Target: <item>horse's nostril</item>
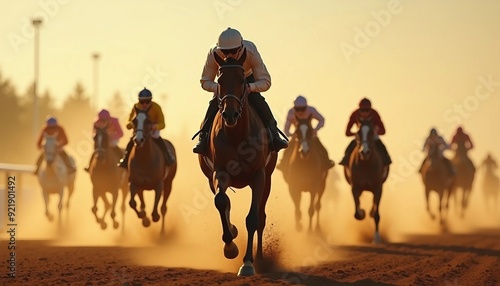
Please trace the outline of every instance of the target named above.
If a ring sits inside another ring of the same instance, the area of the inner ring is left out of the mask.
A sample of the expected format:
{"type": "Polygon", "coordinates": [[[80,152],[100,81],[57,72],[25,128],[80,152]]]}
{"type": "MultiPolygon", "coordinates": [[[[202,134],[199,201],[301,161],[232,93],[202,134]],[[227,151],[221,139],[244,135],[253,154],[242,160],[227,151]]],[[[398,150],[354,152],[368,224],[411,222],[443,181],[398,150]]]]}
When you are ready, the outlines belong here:
{"type": "Polygon", "coordinates": [[[238,118],[239,114],[238,112],[234,112],[233,114],[233,118],[238,118]]]}

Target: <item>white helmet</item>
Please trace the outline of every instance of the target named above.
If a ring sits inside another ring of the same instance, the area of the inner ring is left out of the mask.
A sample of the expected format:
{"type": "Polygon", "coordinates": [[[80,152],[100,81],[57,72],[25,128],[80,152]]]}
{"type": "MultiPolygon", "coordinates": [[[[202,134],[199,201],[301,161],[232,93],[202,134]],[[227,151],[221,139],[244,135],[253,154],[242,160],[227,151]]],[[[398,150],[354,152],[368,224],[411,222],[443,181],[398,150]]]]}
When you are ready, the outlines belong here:
{"type": "Polygon", "coordinates": [[[219,49],[224,50],[232,49],[237,48],[241,46],[243,40],[241,35],[240,32],[235,29],[229,28],[228,28],[220,34],[217,45],[219,49]]]}
{"type": "Polygon", "coordinates": [[[294,107],[307,107],[307,101],[305,97],[301,95],[300,95],[295,99],[294,103],[294,107]]]}

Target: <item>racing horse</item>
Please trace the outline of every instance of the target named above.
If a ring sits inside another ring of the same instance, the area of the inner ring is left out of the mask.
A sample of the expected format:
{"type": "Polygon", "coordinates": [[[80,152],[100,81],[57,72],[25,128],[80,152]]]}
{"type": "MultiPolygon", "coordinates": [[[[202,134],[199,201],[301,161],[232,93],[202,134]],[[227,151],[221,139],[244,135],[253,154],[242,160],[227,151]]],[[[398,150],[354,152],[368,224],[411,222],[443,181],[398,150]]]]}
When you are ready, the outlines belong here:
{"type": "Polygon", "coordinates": [[[162,199],[161,211],[162,219],[160,236],[165,235],[165,217],[167,210],[166,202],[171,193],[172,187],[172,183],[177,171],[177,164],[175,148],[171,142],[163,139],[174,160],[168,167],[166,164],[165,158],[159,147],[152,139],[152,123],[148,115],[149,108],[144,110],[134,107],[136,115],[132,120],[134,127],[134,132],[133,137],[134,145],[131,151],[128,162],[128,177],[130,194],[131,194],[129,205],[136,213],[138,217],[142,219],[142,223],[144,227],[149,227],[151,223],[145,212],[145,204],[143,194],[144,190],[154,190],[154,204],[152,212],[152,218],[153,222],[158,222],[160,218],[158,211],[159,200],[162,199]],[[135,198],[137,194],[141,203],[139,212],[135,198]]]}
{"type": "Polygon", "coordinates": [[[365,210],[360,207],[360,196],[365,191],[370,191],[373,195],[373,202],[370,215],[374,220],[375,224],[375,230],[373,242],[377,244],[381,243],[381,239],[379,231],[379,226],[380,218],[379,207],[383,189],[383,184],[386,180],[389,172],[389,168],[384,166],[382,156],[374,143],[377,138],[373,124],[368,120],[361,120],[360,125],[355,137],[356,145],[349,158],[349,162],[344,168],[344,174],[347,181],[351,186],[352,193],[355,205],[355,211],[354,218],[362,221],[365,217],[365,210]]]}
{"type": "MultiPolygon", "coordinates": [[[[51,194],[55,194],[59,195],[58,210],[58,223],[61,224],[61,214],[63,206],[64,189],[67,188],[68,194],[66,204],[66,209],[69,209],[69,205],[70,199],[74,191],[75,181],[75,173],[70,173],[62,157],[58,153],[57,138],[57,134],[51,135],[44,133],[44,143],[43,147],[45,160],[38,173],[38,180],[42,189],[45,206],[45,214],[49,221],[53,221],[54,217],[48,209],[51,194]]],[[[71,164],[75,166],[74,158],[70,157],[71,164]]]]}
{"type": "Polygon", "coordinates": [[[295,117],[298,123],[289,147],[291,152],[287,167],[283,170],[284,179],[288,183],[289,191],[295,207],[295,224],[297,232],[302,230],[300,205],[302,193],[310,193],[310,202],[308,211],[309,217],[309,226],[308,231],[312,233],[312,222],[314,214],[316,214],[316,231],[320,231],[319,218],[319,212],[321,208],[321,199],[325,189],[328,170],[323,167],[321,154],[315,146],[313,141],[314,131],[311,125],[311,115],[307,118],[302,119],[295,117]]]}
{"type": "Polygon", "coordinates": [[[230,58],[223,59],[214,53],[215,59],[219,65],[218,92],[216,97],[219,103],[219,110],[212,124],[209,139],[209,150],[205,156],[198,155],[201,169],[208,180],[210,188],[214,195],[215,206],[219,211],[223,230],[224,254],[227,259],[235,259],[239,253],[238,246],[232,241],[237,237],[238,233],[236,226],[231,223],[230,217],[231,203],[226,191],[229,187],[242,188],[247,186],[251,188],[252,197],[249,212],[246,218],[246,226],[248,234],[245,254],[243,259],[243,263],[238,272],[238,276],[250,276],[255,274],[253,249],[254,235],[257,230],[257,250],[256,254],[257,264],[263,259],[263,233],[266,222],[266,215],[265,208],[271,189],[271,176],[276,165],[277,153],[270,150],[269,146],[270,138],[267,129],[254,109],[249,104],[247,97],[249,93],[242,65],[246,58],[246,49],[238,60],[230,58]]]}
{"type": "Polygon", "coordinates": [[[438,202],[439,220],[441,226],[443,227],[444,225],[449,206],[449,201],[453,191],[455,175],[451,174],[444,160],[447,160],[439,149],[440,148],[436,147],[434,148],[430,148],[427,158],[425,160],[421,170],[421,174],[425,189],[426,203],[426,209],[432,219],[436,219],[436,215],[430,210],[430,194],[432,190],[437,194],[439,198],[438,202]]]}
{"type": "Polygon", "coordinates": [[[500,181],[498,177],[495,173],[495,169],[497,168],[496,163],[494,163],[490,162],[484,162],[482,166],[484,169],[484,174],[482,182],[482,189],[484,193],[485,204],[488,211],[494,210],[498,210],[498,200],[500,189],[500,181]]]}
{"type": "Polygon", "coordinates": [[[454,187],[452,194],[455,198],[455,203],[456,209],[460,211],[460,216],[464,217],[466,208],[468,207],[469,198],[472,187],[474,181],[476,169],[471,159],[469,158],[467,150],[463,144],[458,144],[455,154],[452,160],[452,162],[457,172],[454,187]],[[458,190],[461,190],[461,202],[459,202],[459,194],[458,190]]]}
{"type": "MultiPolygon", "coordinates": [[[[111,210],[110,216],[113,222],[113,228],[117,229],[119,225],[115,218],[116,216],[115,208],[118,201],[119,189],[121,190],[122,199],[121,202],[121,211],[123,223],[125,212],[125,201],[129,191],[126,176],[127,175],[125,170],[116,165],[121,157],[113,149],[110,145],[108,132],[105,127],[101,128],[97,127],[94,138],[94,152],[93,157],[89,166],[89,172],[93,188],[93,204],[92,211],[95,217],[97,223],[99,223],[102,229],[106,229],[107,225],[104,219],[107,213],[111,210]],[[100,218],[97,214],[97,203],[100,198],[104,205],[104,212],[100,218]],[[111,205],[107,196],[108,192],[112,197],[111,205]]],[[[122,225],[122,231],[124,230],[122,225]]]]}

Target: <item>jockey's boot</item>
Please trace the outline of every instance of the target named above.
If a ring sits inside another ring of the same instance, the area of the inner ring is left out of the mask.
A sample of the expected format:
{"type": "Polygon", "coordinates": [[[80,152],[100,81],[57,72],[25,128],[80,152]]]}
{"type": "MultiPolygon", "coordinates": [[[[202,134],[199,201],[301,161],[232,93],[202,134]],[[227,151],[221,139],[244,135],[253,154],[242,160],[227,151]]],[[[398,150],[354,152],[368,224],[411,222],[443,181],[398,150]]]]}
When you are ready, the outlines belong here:
{"type": "Polygon", "coordinates": [[[34,175],[38,175],[39,169],[42,162],[44,158],[44,154],[42,153],[41,153],[38,158],[36,163],[34,172],[33,173],[34,175]]]}
{"type": "Polygon", "coordinates": [[[128,165],[129,155],[134,144],[133,140],[131,138],[126,147],[125,153],[122,159],[120,159],[119,164],[118,162],[117,166],[125,169],[128,169],[128,165]]]}
{"type": "Polygon", "coordinates": [[[277,126],[273,126],[275,127],[270,127],[269,130],[271,132],[272,142],[272,150],[276,152],[278,152],[282,149],[284,149],[288,147],[288,142],[280,137],[277,126]]]}
{"type": "Polygon", "coordinates": [[[167,167],[168,166],[170,166],[174,164],[175,163],[175,159],[173,155],[170,151],[165,144],[164,140],[160,137],[156,138],[153,138],[153,140],[159,147],[161,151],[164,155],[167,167]]]}
{"type": "Polygon", "coordinates": [[[76,168],[73,165],[67,153],[63,150],[62,151],[61,149],[60,154],[62,157],[65,164],[68,169],[68,173],[71,174],[75,172],[76,172],[76,168]]]}
{"type": "Polygon", "coordinates": [[[386,147],[380,139],[379,139],[374,142],[381,153],[383,160],[384,166],[387,166],[391,164],[392,162],[392,161],[386,147]]]}
{"type": "Polygon", "coordinates": [[[199,140],[197,144],[193,148],[193,152],[201,155],[205,155],[208,150],[208,136],[210,128],[216,115],[218,111],[218,105],[217,101],[214,97],[209,103],[209,106],[206,113],[199,135],[199,140]]]}
{"type": "Polygon", "coordinates": [[[95,155],[95,151],[91,156],[88,164],[87,167],[84,168],[84,171],[88,173],[89,171],[90,166],[93,159],[95,155]]]}
{"type": "Polygon", "coordinates": [[[352,140],[348,146],[345,152],[344,156],[340,162],[338,163],[343,166],[347,166],[348,165],[350,156],[356,145],[356,141],[354,140],[352,140]]]}

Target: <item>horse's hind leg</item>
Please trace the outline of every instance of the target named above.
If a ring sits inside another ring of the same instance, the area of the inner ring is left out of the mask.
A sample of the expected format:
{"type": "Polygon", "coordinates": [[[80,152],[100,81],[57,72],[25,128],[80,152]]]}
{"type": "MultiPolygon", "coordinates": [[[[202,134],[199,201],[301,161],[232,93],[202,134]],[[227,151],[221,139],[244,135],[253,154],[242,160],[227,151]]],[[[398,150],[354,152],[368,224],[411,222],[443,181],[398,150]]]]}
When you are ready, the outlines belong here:
{"type": "Polygon", "coordinates": [[[372,209],[373,211],[373,216],[375,224],[375,226],[374,243],[378,244],[381,243],[381,239],[379,231],[379,227],[380,217],[379,208],[381,199],[382,191],[382,186],[381,186],[374,190],[373,205],[372,209]]]}
{"type": "Polygon", "coordinates": [[[296,188],[292,186],[290,186],[290,193],[294,206],[295,223],[296,231],[302,231],[301,216],[301,212],[300,208],[301,202],[301,190],[296,188]]]}
{"type": "Polygon", "coordinates": [[[430,216],[433,220],[436,218],[434,213],[431,211],[430,206],[430,188],[426,187],[425,189],[426,203],[426,209],[430,216]]]}
{"type": "Polygon", "coordinates": [[[159,201],[162,195],[163,191],[163,183],[162,181],[156,189],[155,187],[155,195],[154,204],[152,212],[152,218],[153,222],[158,222],[160,218],[160,216],[158,212],[158,209],[159,201]]]}
{"type": "Polygon", "coordinates": [[[112,200],[111,211],[110,215],[112,219],[113,223],[113,228],[116,229],[119,227],[119,223],[116,221],[115,216],[116,218],[116,214],[115,210],[118,198],[118,189],[115,189],[112,193],[112,200]]]}
{"type": "MultiPolygon", "coordinates": [[[[316,197],[317,197],[316,193],[312,191],[310,197],[310,204],[308,209],[309,221],[308,232],[311,233],[312,231],[312,221],[315,211],[315,205],[316,197]]],[[[319,205],[319,202],[318,203],[319,205]]]]}
{"type": "Polygon", "coordinates": [[[172,183],[169,179],[167,182],[167,179],[164,183],[163,192],[161,210],[162,220],[161,231],[160,233],[163,237],[165,234],[165,217],[167,212],[167,208],[166,203],[170,195],[172,187],[172,183]]]}
{"type": "Polygon", "coordinates": [[[256,258],[262,260],[263,258],[263,232],[266,225],[266,220],[267,216],[265,211],[265,207],[270,193],[271,187],[271,179],[269,175],[266,179],[266,180],[259,211],[259,224],[257,230],[257,247],[256,258]]]}

